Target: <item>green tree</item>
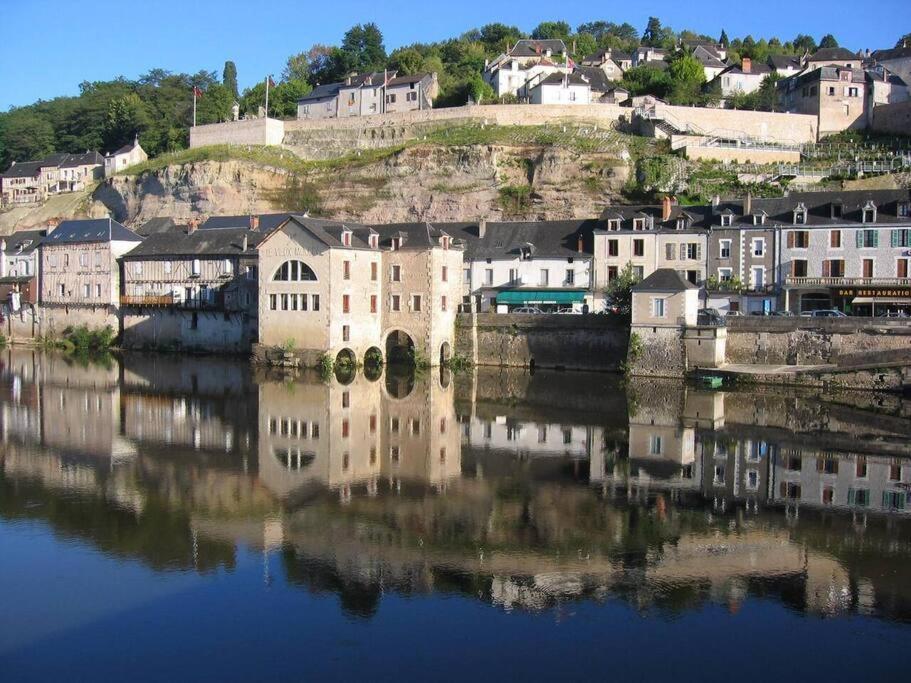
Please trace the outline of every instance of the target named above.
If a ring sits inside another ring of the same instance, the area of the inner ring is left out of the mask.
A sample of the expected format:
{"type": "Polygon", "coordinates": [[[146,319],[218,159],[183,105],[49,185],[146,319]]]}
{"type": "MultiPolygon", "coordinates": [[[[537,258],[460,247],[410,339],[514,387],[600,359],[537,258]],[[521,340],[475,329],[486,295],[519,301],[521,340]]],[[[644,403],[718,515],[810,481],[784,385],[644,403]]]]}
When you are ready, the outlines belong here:
{"type": "Polygon", "coordinates": [[[665,98],[673,85],[670,77],[667,72],[652,66],[642,65],[627,70],[624,74],[622,84],[632,96],[651,95],[660,98],[665,98]]]}
{"type": "Polygon", "coordinates": [[[237,72],[235,63],[232,61],[226,61],[223,70],[222,83],[231,97],[235,100],[239,97],[237,79],[237,72]]]}
{"type": "Polygon", "coordinates": [[[632,289],[640,280],[635,274],[632,263],[627,263],[614,279],[604,289],[606,308],[610,311],[625,317],[631,316],[632,294],[632,289]]]}
{"type": "Polygon", "coordinates": [[[673,104],[682,105],[696,105],[704,103],[703,87],[705,83],[704,70],[702,65],[694,56],[679,50],[669,64],[668,73],[672,83],[668,98],[673,104]]]}
{"type": "Polygon", "coordinates": [[[507,51],[520,39],[524,37],[524,33],[515,26],[510,26],[500,23],[492,23],[481,27],[478,38],[482,42],[489,53],[498,53],[507,51]]]}
{"type": "Polygon", "coordinates": [[[424,55],[414,47],[408,47],[406,48],[400,48],[392,52],[389,59],[389,67],[399,73],[399,75],[410,75],[419,73],[422,69],[425,59],[424,55]]]}
{"type": "Polygon", "coordinates": [[[531,32],[531,38],[538,40],[553,39],[560,39],[567,40],[571,33],[570,25],[564,21],[546,21],[541,23],[531,32]]]}
{"type": "Polygon", "coordinates": [[[641,43],[646,46],[659,47],[663,47],[672,35],[668,28],[663,27],[659,19],[655,17],[649,17],[646,29],[643,33],[641,43]]]}
{"type": "Polygon", "coordinates": [[[475,74],[467,81],[467,94],[474,102],[479,104],[494,101],[496,97],[494,90],[488,83],[484,81],[480,74],[475,74]]]}
{"type": "Polygon", "coordinates": [[[792,41],[793,48],[797,54],[801,54],[805,52],[814,53],[817,49],[815,40],[810,36],[802,34],[798,34],[792,41]]]}
{"type": "Polygon", "coordinates": [[[368,73],[382,70],[386,64],[387,56],[383,42],[383,35],[375,23],[367,23],[362,25],[358,24],[347,31],[344,37],[338,53],[333,55],[333,59],[339,59],[344,72],[368,73]]]}
{"type": "Polygon", "coordinates": [[[578,33],[573,39],[575,46],[574,56],[577,60],[592,54],[597,51],[598,47],[597,41],[591,33],[578,33]]]}
{"type": "Polygon", "coordinates": [[[37,160],[55,151],[55,140],[53,127],[49,121],[42,117],[32,115],[26,108],[11,111],[4,115],[3,131],[3,163],[4,167],[13,161],[37,160]]]}
{"type": "Polygon", "coordinates": [[[133,140],[135,136],[142,134],[151,125],[148,110],[138,94],[132,93],[111,102],[105,122],[103,133],[104,148],[112,151],[133,140]]]}
{"type": "Polygon", "coordinates": [[[287,58],[286,63],[282,71],[282,80],[289,80],[308,81],[311,75],[310,66],[310,61],[307,53],[301,52],[292,55],[287,58]]]}
{"type": "Polygon", "coordinates": [[[235,98],[227,85],[215,83],[209,86],[202,97],[197,102],[197,124],[203,124],[227,121],[231,119],[231,109],[235,98]]]}
{"type": "Polygon", "coordinates": [[[819,43],[819,48],[834,48],[839,47],[837,39],[830,33],[822,37],[819,43]]]}

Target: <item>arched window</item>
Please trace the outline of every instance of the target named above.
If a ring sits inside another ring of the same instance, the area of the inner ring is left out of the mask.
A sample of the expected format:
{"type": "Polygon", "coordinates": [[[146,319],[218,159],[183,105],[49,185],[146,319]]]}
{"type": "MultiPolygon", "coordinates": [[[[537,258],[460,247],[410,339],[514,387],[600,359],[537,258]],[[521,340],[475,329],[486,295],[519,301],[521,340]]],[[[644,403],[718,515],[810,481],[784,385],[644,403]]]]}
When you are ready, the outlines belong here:
{"type": "Polygon", "coordinates": [[[317,277],[311,268],[303,262],[298,260],[290,260],[283,263],[277,270],[272,281],[316,281],[317,277]]]}

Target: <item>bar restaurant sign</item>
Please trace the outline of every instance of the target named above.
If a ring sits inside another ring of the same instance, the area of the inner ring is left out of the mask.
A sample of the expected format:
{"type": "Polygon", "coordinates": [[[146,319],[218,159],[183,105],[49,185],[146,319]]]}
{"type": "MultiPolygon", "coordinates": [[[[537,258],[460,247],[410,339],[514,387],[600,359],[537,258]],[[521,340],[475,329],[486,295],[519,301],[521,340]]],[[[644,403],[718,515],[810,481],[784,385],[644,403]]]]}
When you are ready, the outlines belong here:
{"type": "Polygon", "coordinates": [[[838,288],[837,295],[841,297],[860,297],[883,298],[905,297],[911,295],[911,287],[867,287],[863,288],[838,288]]]}

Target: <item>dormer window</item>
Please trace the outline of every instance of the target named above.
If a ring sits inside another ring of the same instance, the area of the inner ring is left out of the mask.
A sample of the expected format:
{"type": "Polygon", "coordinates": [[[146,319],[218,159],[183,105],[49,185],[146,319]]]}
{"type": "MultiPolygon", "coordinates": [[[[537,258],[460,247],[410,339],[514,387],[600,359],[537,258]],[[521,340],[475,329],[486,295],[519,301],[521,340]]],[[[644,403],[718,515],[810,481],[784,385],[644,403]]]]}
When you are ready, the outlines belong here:
{"type": "Polygon", "coordinates": [[[449,249],[450,245],[450,237],[444,234],[441,238],[441,245],[443,249],[449,249]]]}
{"type": "Polygon", "coordinates": [[[391,251],[398,251],[401,247],[401,237],[393,237],[391,240],[391,251]]]}
{"type": "Polygon", "coordinates": [[[872,201],[868,201],[863,208],[862,213],[862,223],[872,223],[876,222],[877,209],[875,205],[872,201]]]}
{"type": "Polygon", "coordinates": [[[342,233],[342,242],[343,246],[347,247],[351,247],[351,231],[345,229],[342,233]]]}
{"type": "Polygon", "coordinates": [[[757,226],[760,225],[764,225],[766,220],[766,214],[764,212],[756,214],[753,214],[753,225],[757,226]]]}
{"type": "Polygon", "coordinates": [[[839,202],[833,202],[831,205],[831,213],[830,211],[831,218],[841,218],[843,214],[843,205],[839,202]]]}
{"type": "Polygon", "coordinates": [[[617,218],[608,219],[608,231],[619,231],[621,228],[621,219],[617,218]]]}
{"type": "Polygon", "coordinates": [[[687,228],[687,220],[683,217],[678,217],[676,220],[676,230],[683,230],[687,228]]]}
{"type": "Polygon", "coordinates": [[[529,245],[525,245],[520,248],[520,256],[521,260],[531,260],[533,255],[533,248],[529,245]]]}
{"type": "Polygon", "coordinates": [[[639,218],[633,218],[633,230],[640,231],[646,229],[646,219],[643,217],[639,218]]]}
{"type": "Polygon", "coordinates": [[[723,227],[728,227],[732,225],[732,220],[733,216],[730,214],[722,214],[720,217],[720,225],[723,227]]]}
{"type": "Polygon", "coordinates": [[[372,232],[369,236],[369,246],[373,249],[377,249],[379,241],[378,239],[378,235],[372,232]]]}
{"type": "Polygon", "coordinates": [[[897,217],[907,217],[911,216],[911,203],[906,201],[897,203],[897,217]]]}
{"type": "Polygon", "coordinates": [[[807,220],[807,213],[805,205],[801,202],[795,209],[793,213],[793,223],[796,225],[802,225],[806,224],[807,220]]]}

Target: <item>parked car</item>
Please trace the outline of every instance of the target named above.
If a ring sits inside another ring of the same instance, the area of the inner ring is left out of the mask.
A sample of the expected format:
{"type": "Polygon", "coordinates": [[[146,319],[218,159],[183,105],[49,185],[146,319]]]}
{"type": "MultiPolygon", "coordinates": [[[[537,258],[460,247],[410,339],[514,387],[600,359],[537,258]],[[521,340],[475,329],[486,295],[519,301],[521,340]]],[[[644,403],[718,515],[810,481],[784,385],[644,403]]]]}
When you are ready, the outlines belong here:
{"type": "Polygon", "coordinates": [[[793,317],[796,315],[792,311],[786,310],[778,310],[772,312],[771,315],[775,317],[793,317]]]}
{"type": "Polygon", "coordinates": [[[910,316],[904,311],[887,311],[879,314],[877,317],[882,318],[907,318],[910,316]]]}
{"type": "Polygon", "coordinates": [[[742,312],[738,310],[729,310],[726,314],[727,317],[739,317],[744,316],[742,312]]]}
{"type": "Polygon", "coordinates": [[[571,308],[563,308],[554,312],[557,314],[580,314],[581,316],[582,312],[574,309],[570,307],[571,308]]]}
{"type": "Polygon", "coordinates": [[[822,309],[818,310],[811,311],[807,317],[829,317],[840,318],[849,317],[844,313],[834,309],[822,309]]]}
{"type": "Polygon", "coordinates": [[[510,313],[519,314],[541,314],[545,313],[539,308],[534,306],[524,306],[513,309],[510,313]]]}

